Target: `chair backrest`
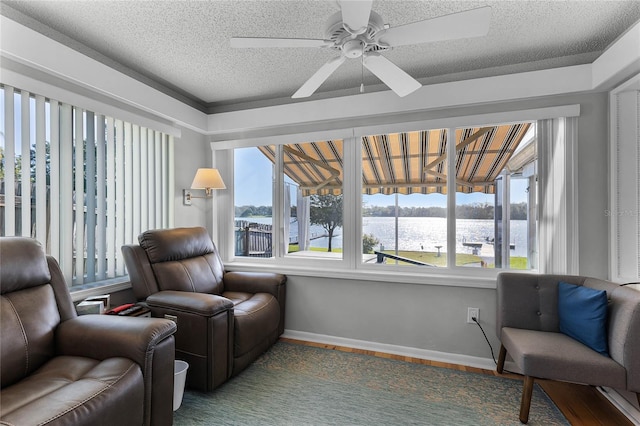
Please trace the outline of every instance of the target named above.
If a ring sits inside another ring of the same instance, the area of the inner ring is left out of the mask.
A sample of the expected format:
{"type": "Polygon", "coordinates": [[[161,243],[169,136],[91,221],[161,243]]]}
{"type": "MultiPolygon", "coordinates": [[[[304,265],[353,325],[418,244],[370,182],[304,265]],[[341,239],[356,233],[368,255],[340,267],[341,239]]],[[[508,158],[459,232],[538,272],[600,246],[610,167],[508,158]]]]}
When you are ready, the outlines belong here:
{"type": "Polygon", "coordinates": [[[582,285],[586,278],[581,276],[500,272],[497,278],[497,302],[496,333],[500,338],[502,327],[508,327],[555,332],[559,332],[558,307],[558,282],[562,281],[576,285],[582,285]]]}
{"type": "Polygon", "coordinates": [[[209,236],[205,228],[197,227],[168,229],[150,230],[143,233],[138,237],[140,246],[124,246],[122,250],[136,297],[141,300],[156,292],[165,290],[184,291],[214,294],[221,294],[223,290],[224,266],[213,242],[209,236]]]}
{"type": "MultiPolygon", "coordinates": [[[[609,304],[608,344],[611,357],[627,369],[627,389],[636,393],[640,392],[640,291],[625,286],[616,286],[612,291],[607,290],[610,303],[609,304]]],[[[590,279],[584,284],[591,286],[590,279]]]]}
{"type": "Polygon", "coordinates": [[[55,355],[55,345],[54,338],[55,330],[60,322],[75,317],[76,313],[66,284],[56,260],[46,255],[38,241],[30,238],[16,237],[1,237],[0,242],[0,326],[2,343],[0,347],[1,360],[0,369],[1,384],[2,388],[15,383],[30,374],[55,355]]]}

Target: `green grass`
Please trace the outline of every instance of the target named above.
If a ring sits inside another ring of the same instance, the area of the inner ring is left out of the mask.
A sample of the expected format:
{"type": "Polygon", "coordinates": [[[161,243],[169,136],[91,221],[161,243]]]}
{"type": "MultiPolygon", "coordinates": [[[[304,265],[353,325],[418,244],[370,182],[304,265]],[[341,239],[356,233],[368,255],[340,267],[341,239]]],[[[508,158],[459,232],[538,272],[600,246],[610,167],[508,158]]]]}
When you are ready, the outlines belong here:
{"type": "MultiPolygon", "coordinates": [[[[411,251],[399,251],[398,256],[441,267],[447,267],[447,254],[442,252],[440,256],[435,252],[411,251]]],[[[458,253],[456,256],[456,266],[463,266],[475,263],[481,263],[482,257],[472,254],[458,253]]],[[[527,261],[526,257],[510,257],[510,269],[523,270],[527,270],[527,261]]],[[[296,243],[289,245],[289,253],[295,252],[299,251],[299,247],[296,243]]],[[[308,250],[318,252],[327,252],[326,248],[312,247],[308,250]]],[[[387,258],[386,261],[387,264],[395,264],[395,260],[387,258]]],[[[395,255],[395,250],[383,250],[386,253],[395,255]]],[[[342,253],[342,248],[335,248],[331,251],[342,253]]],[[[407,262],[399,261],[398,264],[403,265],[411,265],[407,262]]],[[[495,264],[492,263],[487,265],[488,268],[495,268],[495,264]]]]}

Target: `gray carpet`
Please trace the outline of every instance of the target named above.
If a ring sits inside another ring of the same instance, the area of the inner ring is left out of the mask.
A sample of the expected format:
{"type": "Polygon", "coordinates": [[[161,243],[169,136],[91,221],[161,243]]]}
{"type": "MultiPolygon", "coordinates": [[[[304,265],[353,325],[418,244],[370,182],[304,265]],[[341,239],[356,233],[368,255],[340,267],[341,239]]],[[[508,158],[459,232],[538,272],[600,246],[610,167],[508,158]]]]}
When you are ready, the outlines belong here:
{"type": "MultiPolygon", "coordinates": [[[[209,394],[186,390],[181,408],[174,413],[174,426],[211,425],[454,425],[519,425],[518,416],[522,385],[521,381],[356,354],[279,342],[247,369],[209,394]]],[[[569,424],[547,395],[536,385],[534,390],[529,425],[565,425],[569,424]]]]}

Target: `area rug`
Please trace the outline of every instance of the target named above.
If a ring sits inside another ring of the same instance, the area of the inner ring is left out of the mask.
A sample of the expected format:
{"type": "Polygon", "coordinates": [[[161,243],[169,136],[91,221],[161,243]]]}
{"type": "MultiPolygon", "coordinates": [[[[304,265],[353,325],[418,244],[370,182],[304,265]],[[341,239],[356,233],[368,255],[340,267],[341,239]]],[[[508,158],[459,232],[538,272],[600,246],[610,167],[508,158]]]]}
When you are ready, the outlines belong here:
{"type": "MultiPolygon", "coordinates": [[[[522,381],[425,365],[282,342],[278,342],[243,372],[212,392],[204,393],[186,390],[181,407],[174,414],[174,426],[213,425],[402,425],[491,425],[520,425],[518,418],[522,381]]],[[[540,387],[535,385],[529,425],[569,425],[558,409],[540,387]]]]}

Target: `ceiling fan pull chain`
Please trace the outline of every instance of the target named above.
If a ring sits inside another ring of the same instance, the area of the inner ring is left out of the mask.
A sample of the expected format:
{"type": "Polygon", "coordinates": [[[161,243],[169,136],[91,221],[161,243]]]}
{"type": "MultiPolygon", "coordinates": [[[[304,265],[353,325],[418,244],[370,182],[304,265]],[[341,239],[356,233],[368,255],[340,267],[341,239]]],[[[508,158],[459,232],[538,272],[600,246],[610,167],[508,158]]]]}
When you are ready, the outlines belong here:
{"type": "Polygon", "coordinates": [[[360,93],[364,93],[364,45],[363,48],[363,53],[361,57],[361,78],[360,93]]]}

